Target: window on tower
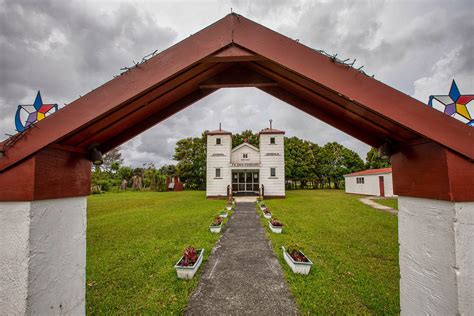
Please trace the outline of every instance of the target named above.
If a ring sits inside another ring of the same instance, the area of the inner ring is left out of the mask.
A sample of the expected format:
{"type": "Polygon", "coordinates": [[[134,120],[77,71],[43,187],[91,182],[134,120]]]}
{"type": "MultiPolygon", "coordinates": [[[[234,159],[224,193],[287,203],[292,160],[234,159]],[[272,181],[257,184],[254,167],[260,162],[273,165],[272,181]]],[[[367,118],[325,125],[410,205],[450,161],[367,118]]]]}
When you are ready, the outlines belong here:
{"type": "Polygon", "coordinates": [[[221,145],[221,138],[216,138],[216,145],[221,145]]]}
{"type": "Polygon", "coordinates": [[[276,168],[272,167],[271,169],[270,167],[270,176],[272,177],[276,177],[276,168]]]}
{"type": "Polygon", "coordinates": [[[270,140],[270,144],[275,144],[275,137],[271,137],[270,140]]]}

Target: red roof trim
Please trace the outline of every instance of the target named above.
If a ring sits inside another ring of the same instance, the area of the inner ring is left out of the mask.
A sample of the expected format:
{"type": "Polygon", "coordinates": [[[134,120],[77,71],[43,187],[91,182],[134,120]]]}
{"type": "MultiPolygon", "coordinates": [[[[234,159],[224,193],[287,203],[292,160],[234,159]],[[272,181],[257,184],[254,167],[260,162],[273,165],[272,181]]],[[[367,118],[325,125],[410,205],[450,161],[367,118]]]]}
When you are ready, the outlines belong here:
{"type": "Polygon", "coordinates": [[[206,135],[232,135],[232,133],[227,131],[221,130],[214,130],[216,131],[211,131],[206,133],[206,135]]]}
{"type": "Polygon", "coordinates": [[[280,130],[274,129],[272,129],[266,128],[262,130],[258,133],[261,134],[285,134],[285,132],[280,130]]]}
{"type": "Polygon", "coordinates": [[[381,168],[379,169],[370,169],[362,171],[352,173],[344,175],[345,177],[352,176],[370,175],[377,174],[381,174],[390,173],[392,172],[392,168],[381,168]]]}

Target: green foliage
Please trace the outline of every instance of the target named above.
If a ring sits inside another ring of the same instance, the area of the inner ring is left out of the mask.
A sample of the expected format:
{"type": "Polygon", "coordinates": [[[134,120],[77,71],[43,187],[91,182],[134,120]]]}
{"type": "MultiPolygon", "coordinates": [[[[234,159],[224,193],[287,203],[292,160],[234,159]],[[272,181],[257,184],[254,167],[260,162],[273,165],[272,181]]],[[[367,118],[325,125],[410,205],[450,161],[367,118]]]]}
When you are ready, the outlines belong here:
{"type": "Polygon", "coordinates": [[[243,143],[246,138],[248,142],[248,143],[258,148],[259,146],[259,138],[258,133],[254,133],[250,130],[246,130],[242,132],[235,134],[232,135],[232,146],[233,148],[238,146],[243,143]]]}
{"type": "Polygon", "coordinates": [[[320,156],[322,164],[322,173],[332,181],[336,189],[342,187],[344,180],[343,175],[362,170],[364,167],[364,163],[358,154],[336,142],[331,142],[322,147],[320,152],[321,156],[320,156]]]}
{"type": "Polygon", "coordinates": [[[201,137],[187,138],[179,140],[176,145],[174,159],[178,161],[176,168],[178,176],[180,177],[181,181],[185,183],[187,188],[192,189],[197,189],[201,190],[205,189],[206,183],[206,135],[203,133],[201,137]]]}
{"type": "Polygon", "coordinates": [[[321,187],[332,188],[330,187],[339,188],[344,184],[343,175],[349,173],[364,169],[364,164],[358,154],[336,142],[328,143],[325,146],[321,147],[316,144],[294,137],[289,138],[285,138],[285,174],[288,188],[297,188],[296,184],[299,183],[301,188],[306,188],[309,182],[312,188],[321,187]]]}
{"type": "Polygon", "coordinates": [[[177,169],[175,165],[163,165],[159,170],[160,173],[167,176],[176,176],[177,174],[177,169]]]}
{"type": "Polygon", "coordinates": [[[133,168],[121,165],[123,161],[119,149],[115,149],[104,156],[104,164],[100,166],[95,166],[92,171],[92,193],[95,194],[102,193],[120,187],[123,180],[127,180],[127,187],[130,188],[132,183],[132,177],[135,175],[142,177],[142,182],[145,189],[156,191],[166,191],[166,187],[165,183],[167,175],[176,175],[176,167],[172,165],[167,165],[157,170],[153,164],[146,164],[141,168],[133,168]]]}
{"type": "Polygon", "coordinates": [[[143,184],[145,187],[149,187],[150,189],[154,191],[163,192],[167,190],[166,185],[166,175],[162,174],[160,171],[155,168],[153,164],[149,164],[146,169],[143,170],[143,184]]]}
{"type": "Polygon", "coordinates": [[[367,152],[366,161],[366,169],[373,169],[386,168],[391,166],[390,162],[389,160],[385,160],[380,157],[379,156],[378,151],[377,149],[372,147],[368,153],[367,152]]]}

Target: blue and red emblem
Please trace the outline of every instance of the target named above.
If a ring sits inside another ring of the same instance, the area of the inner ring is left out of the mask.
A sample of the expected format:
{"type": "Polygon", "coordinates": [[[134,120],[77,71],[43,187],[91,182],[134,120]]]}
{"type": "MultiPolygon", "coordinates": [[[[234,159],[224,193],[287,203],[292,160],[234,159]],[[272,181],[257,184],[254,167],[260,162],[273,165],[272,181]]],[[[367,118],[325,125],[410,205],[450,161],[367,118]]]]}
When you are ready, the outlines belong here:
{"type": "Polygon", "coordinates": [[[33,105],[19,105],[15,117],[15,124],[17,132],[22,132],[33,124],[44,119],[46,117],[58,110],[58,104],[43,104],[40,92],[39,90],[33,105]]]}
{"type": "Polygon", "coordinates": [[[469,125],[470,126],[474,126],[474,121],[472,113],[474,114],[474,103],[469,103],[474,99],[474,95],[461,95],[456,83],[453,79],[449,94],[450,95],[430,95],[428,105],[441,111],[448,115],[457,119],[469,125]]]}

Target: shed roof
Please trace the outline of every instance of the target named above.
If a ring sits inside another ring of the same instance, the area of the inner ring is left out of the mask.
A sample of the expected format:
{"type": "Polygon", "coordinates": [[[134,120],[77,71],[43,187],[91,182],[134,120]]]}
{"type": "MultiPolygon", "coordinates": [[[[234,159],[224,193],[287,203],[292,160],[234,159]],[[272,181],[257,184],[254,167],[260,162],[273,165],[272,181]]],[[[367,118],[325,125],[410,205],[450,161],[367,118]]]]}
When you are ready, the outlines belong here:
{"type": "Polygon", "coordinates": [[[391,173],[392,172],[392,168],[382,168],[378,169],[370,169],[362,171],[352,173],[344,175],[345,177],[358,176],[368,175],[381,174],[391,173]]]}

